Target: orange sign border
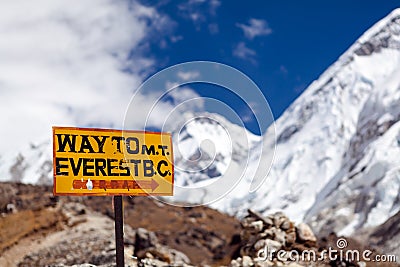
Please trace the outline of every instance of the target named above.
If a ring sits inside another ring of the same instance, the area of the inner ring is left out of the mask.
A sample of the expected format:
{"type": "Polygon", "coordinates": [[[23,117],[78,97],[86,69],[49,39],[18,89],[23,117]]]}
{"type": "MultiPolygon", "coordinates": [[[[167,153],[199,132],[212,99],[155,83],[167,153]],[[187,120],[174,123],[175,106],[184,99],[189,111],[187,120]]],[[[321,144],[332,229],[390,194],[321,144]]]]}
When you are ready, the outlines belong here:
{"type": "Polygon", "coordinates": [[[119,132],[124,133],[122,132],[133,133],[140,133],[144,134],[148,133],[150,134],[167,135],[171,135],[171,133],[166,133],[150,131],[130,130],[110,129],[96,128],[74,127],[52,126],[53,154],[53,195],[56,196],[174,196],[174,174],[175,176],[174,167],[174,159],[172,137],[170,139],[171,154],[172,174],[172,182],[171,184],[172,188],[171,193],[134,193],[136,194],[128,193],[117,193],[117,194],[105,192],[106,193],[56,193],[56,171],[55,160],[56,156],[55,137],[55,129],[74,130],[94,131],[113,132],[119,132]]]}

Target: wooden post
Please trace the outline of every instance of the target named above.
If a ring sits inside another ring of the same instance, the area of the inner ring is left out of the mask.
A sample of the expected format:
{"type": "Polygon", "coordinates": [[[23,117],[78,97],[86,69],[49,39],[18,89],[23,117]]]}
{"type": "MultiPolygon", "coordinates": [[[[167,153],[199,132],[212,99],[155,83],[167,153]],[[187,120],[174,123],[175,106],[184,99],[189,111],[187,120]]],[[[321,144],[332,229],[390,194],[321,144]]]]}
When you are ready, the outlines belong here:
{"type": "Polygon", "coordinates": [[[116,263],[117,267],[124,267],[124,249],[123,228],[123,207],[122,196],[113,196],[114,206],[115,228],[115,233],[116,255],[116,263]]]}

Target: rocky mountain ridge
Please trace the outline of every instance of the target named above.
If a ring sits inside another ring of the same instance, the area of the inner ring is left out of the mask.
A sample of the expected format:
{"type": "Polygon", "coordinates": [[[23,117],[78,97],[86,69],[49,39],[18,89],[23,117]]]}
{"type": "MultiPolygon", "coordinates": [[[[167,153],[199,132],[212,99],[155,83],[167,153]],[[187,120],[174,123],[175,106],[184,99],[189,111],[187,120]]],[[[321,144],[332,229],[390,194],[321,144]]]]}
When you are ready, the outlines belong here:
{"type": "MultiPolygon", "coordinates": [[[[317,232],[326,234],[332,231],[342,234],[349,235],[360,229],[374,227],[383,223],[400,210],[400,179],[399,165],[400,147],[400,113],[397,107],[400,99],[400,9],[396,9],[365,33],[294,102],[275,123],[276,137],[271,128],[265,133],[262,140],[252,147],[263,146],[263,154],[250,150],[249,154],[263,162],[268,162],[268,158],[273,156],[274,160],[267,178],[262,186],[255,193],[248,193],[253,179],[261,179],[251,172],[258,167],[251,160],[247,165],[249,170],[235,190],[210,206],[241,217],[249,207],[263,214],[280,211],[284,211],[288,216],[298,222],[303,221],[310,223],[317,232]]],[[[204,193],[212,195],[212,191],[204,193]]]]}

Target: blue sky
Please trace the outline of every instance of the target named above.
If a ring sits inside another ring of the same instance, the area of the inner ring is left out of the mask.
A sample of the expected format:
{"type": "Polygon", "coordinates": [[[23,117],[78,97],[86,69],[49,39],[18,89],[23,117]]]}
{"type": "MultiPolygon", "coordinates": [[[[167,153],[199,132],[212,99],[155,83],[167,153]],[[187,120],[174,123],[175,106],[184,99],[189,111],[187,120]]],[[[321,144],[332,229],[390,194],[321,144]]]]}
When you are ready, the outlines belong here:
{"type": "MultiPolygon", "coordinates": [[[[196,60],[206,60],[219,62],[235,67],[247,75],[259,86],[269,103],[275,118],[279,117],[282,113],[304,90],[312,82],[344,52],[358,37],[375,23],[400,5],[397,1],[262,1],[236,1],[210,0],[158,1],[142,0],[143,5],[152,7],[170,19],[170,27],[165,38],[158,38],[146,47],[146,52],[156,60],[156,67],[148,74],[153,74],[158,70],[179,63],[196,60]]],[[[191,87],[201,95],[214,97],[235,106],[240,104],[237,100],[233,99],[222,90],[205,89],[204,85],[195,85],[191,87]]],[[[259,134],[255,121],[249,118],[246,122],[246,127],[253,132],[259,134]]]]}

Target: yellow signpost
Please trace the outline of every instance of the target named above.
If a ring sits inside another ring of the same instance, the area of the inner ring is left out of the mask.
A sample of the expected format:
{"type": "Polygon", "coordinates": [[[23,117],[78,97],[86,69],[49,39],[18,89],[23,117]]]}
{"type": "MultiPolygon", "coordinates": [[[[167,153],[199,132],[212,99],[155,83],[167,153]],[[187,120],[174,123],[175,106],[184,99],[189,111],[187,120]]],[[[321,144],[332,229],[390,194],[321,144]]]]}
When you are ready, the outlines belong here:
{"type": "Polygon", "coordinates": [[[58,127],[53,127],[53,143],[54,185],[53,190],[54,195],[94,195],[98,196],[111,195],[126,195],[135,196],[144,195],[167,196],[173,195],[173,159],[171,135],[166,133],[145,132],[82,128],[58,127]]]}
{"type": "Polygon", "coordinates": [[[61,127],[53,127],[53,160],[54,176],[53,195],[98,196],[112,195],[114,203],[116,247],[116,259],[117,267],[124,267],[123,219],[122,195],[137,196],[173,196],[174,173],[172,139],[170,134],[164,133],[137,131],[127,131],[104,129],[61,127]]]}

